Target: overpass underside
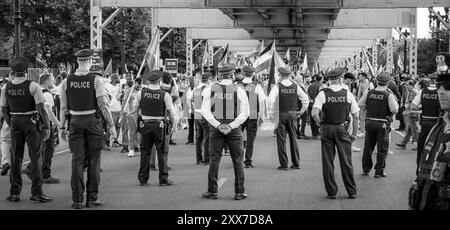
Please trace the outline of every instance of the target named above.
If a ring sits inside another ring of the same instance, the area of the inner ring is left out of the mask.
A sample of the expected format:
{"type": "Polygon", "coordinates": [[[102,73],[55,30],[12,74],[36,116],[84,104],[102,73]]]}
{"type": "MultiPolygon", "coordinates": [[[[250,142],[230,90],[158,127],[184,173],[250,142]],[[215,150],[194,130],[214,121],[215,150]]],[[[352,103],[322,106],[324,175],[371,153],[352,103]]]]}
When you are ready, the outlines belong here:
{"type": "MultiPolygon", "coordinates": [[[[262,40],[266,45],[275,39],[278,52],[283,55],[289,47],[293,57],[297,50],[301,50],[303,56],[307,52],[308,60],[308,66],[312,67],[317,59],[321,69],[340,63],[344,60],[353,61],[366,58],[361,54],[362,48],[375,47],[380,47],[379,40],[391,42],[392,38],[392,28],[398,27],[409,28],[414,40],[416,33],[416,7],[443,6],[450,5],[449,0],[275,0],[126,0],[91,0],[91,49],[101,49],[101,9],[107,7],[147,7],[152,8],[152,27],[182,27],[187,28],[187,49],[188,75],[192,70],[192,40],[197,39],[207,39],[211,56],[213,47],[222,47],[229,44],[229,49],[240,54],[244,54],[254,51],[262,40]]],[[[389,44],[383,48],[393,48],[389,44]]],[[[412,38],[411,43],[414,49],[414,42],[412,38]]]]}

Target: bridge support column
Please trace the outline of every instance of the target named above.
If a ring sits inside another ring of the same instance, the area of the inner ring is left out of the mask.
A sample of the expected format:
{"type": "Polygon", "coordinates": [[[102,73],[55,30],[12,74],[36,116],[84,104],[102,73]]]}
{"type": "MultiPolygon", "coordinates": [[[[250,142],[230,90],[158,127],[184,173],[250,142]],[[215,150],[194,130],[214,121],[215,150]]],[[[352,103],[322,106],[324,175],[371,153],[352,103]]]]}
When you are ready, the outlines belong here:
{"type": "Polygon", "coordinates": [[[387,39],[387,51],[386,68],[386,72],[391,73],[393,72],[394,68],[394,43],[392,35],[387,39]]]}
{"type": "Polygon", "coordinates": [[[90,0],[90,48],[97,51],[102,49],[102,10],[100,4],[100,0],[90,0]]]}
{"type": "Polygon", "coordinates": [[[417,74],[417,47],[418,45],[416,36],[412,35],[410,38],[409,45],[409,55],[410,53],[409,60],[409,74],[416,76],[417,74]]]}
{"type": "Polygon", "coordinates": [[[214,62],[214,48],[212,42],[208,40],[207,42],[208,54],[208,66],[213,66],[214,62]]]}
{"type": "Polygon", "coordinates": [[[193,42],[189,28],[187,28],[186,31],[186,73],[188,76],[192,76],[193,70],[193,62],[192,58],[193,54],[193,42]]]}
{"type": "Polygon", "coordinates": [[[374,72],[375,75],[378,71],[378,43],[375,39],[374,44],[372,47],[372,65],[374,72]]]}

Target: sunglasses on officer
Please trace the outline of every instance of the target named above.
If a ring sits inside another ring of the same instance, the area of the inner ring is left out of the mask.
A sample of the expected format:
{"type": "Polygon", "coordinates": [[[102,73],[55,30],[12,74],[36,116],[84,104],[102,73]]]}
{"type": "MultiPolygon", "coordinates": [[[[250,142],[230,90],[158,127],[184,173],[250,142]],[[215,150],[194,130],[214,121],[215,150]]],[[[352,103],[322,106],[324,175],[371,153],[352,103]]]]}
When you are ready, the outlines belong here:
{"type": "Polygon", "coordinates": [[[440,82],[436,83],[437,90],[438,89],[442,88],[441,87],[441,86],[445,89],[443,90],[448,90],[446,91],[450,90],[450,82],[440,82]]]}

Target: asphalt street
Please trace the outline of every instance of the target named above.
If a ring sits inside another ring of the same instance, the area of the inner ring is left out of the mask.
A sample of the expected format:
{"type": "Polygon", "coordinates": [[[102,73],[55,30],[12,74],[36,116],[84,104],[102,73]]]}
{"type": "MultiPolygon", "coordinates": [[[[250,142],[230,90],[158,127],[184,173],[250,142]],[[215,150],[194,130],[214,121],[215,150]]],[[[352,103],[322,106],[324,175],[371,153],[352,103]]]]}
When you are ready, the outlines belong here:
{"type": "MultiPolygon", "coordinates": [[[[336,200],[327,200],[322,177],[320,140],[297,140],[300,150],[301,170],[277,171],[279,164],[276,149],[276,141],[272,131],[258,131],[254,155],[255,168],[245,170],[245,186],[248,198],[241,201],[234,200],[234,180],[233,167],[229,156],[224,156],[221,161],[219,199],[215,200],[202,199],[201,194],[207,190],[207,178],[208,166],[195,165],[195,145],[185,145],[188,130],[181,130],[177,136],[177,145],[170,146],[169,165],[172,169],[169,173],[169,178],[175,182],[175,186],[159,187],[157,171],[150,171],[150,185],[145,187],[139,186],[137,175],[140,160],[139,155],[129,159],[126,153],[120,154],[121,147],[102,152],[100,198],[105,201],[105,205],[94,209],[127,209],[188,210],[207,209],[232,210],[237,209],[244,210],[249,209],[332,210],[400,210],[407,209],[409,187],[414,178],[416,153],[411,150],[411,144],[403,151],[394,146],[402,136],[396,131],[392,131],[391,149],[395,153],[387,157],[386,178],[374,178],[372,170],[369,176],[361,176],[362,171],[361,166],[362,152],[353,152],[352,156],[358,197],[354,200],[348,199],[342,180],[337,155],[335,161],[335,174],[339,189],[336,200]]],[[[53,158],[52,175],[62,180],[60,184],[44,184],[44,193],[54,198],[53,202],[42,204],[33,203],[29,200],[31,181],[23,174],[24,181],[20,203],[10,203],[5,199],[9,193],[9,176],[0,177],[0,209],[36,210],[43,209],[71,209],[71,189],[70,185],[71,155],[67,150],[67,144],[63,143],[57,147],[58,154],[53,158]]],[[[353,145],[363,148],[364,138],[359,138],[353,145]]],[[[306,134],[310,135],[309,125],[306,134]]]]}

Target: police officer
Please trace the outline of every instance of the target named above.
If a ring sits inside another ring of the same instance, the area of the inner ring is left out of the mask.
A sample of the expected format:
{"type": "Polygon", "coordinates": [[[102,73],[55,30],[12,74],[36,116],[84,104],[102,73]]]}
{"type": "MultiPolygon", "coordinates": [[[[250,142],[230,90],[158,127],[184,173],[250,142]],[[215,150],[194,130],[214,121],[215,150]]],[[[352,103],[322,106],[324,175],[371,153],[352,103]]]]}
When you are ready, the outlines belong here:
{"type": "Polygon", "coordinates": [[[420,130],[417,143],[417,156],[416,160],[417,166],[416,174],[418,175],[418,169],[420,161],[426,138],[429,133],[431,129],[436,123],[439,117],[440,111],[440,107],[436,85],[436,79],[437,75],[433,74],[429,74],[430,81],[430,85],[422,89],[416,96],[413,100],[411,104],[411,110],[421,110],[422,113],[420,123],[420,130]]]}
{"type": "Polygon", "coordinates": [[[202,164],[209,165],[210,161],[209,146],[209,124],[203,117],[201,113],[201,108],[203,101],[203,92],[205,88],[209,85],[209,81],[211,78],[211,73],[208,72],[203,74],[202,73],[201,82],[193,91],[193,107],[196,131],[196,161],[197,165],[202,164]]]}
{"type": "Polygon", "coordinates": [[[248,98],[250,109],[250,114],[248,119],[243,123],[242,127],[243,131],[246,130],[247,136],[246,148],[244,164],[246,168],[254,168],[255,166],[252,160],[255,139],[257,134],[258,126],[258,120],[262,118],[263,106],[265,102],[266,96],[261,86],[253,80],[255,68],[250,66],[244,66],[242,69],[242,73],[244,77],[240,83],[236,84],[241,87],[246,91],[248,98]]]}
{"type": "Polygon", "coordinates": [[[300,169],[300,159],[298,146],[296,140],[297,114],[305,112],[309,104],[309,96],[300,88],[301,87],[290,80],[290,75],[293,73],[288,69],[281,66],[278,70],[280,78],[279,82],[271,90],[268,99],[275,122],[278,153],[280,165],[277,169],[282,170],[288,170],[288,158],[286,152],[286,133],[288,133],[291,153],[291,160],[292,162],[291,169],[300,169]],[[299,113],[297,110],[299,102],[300,101],[302,105],[299,113]]]}
{"type": "Polygon", "coordinates": [[[222,151],[225,144],[229,146],[235,174],[235,194],[234,199],[241,200],[246,198],[244,183],[243,158],[244,151],[243,148],[243,138],[242,131],[240,127],[249,116],[249,106],[247,96],[245,92],[242,88],[238,87],[233,84],[233,78],[235,67],[234,65],[226,64],[218,70],[222,80],[204,89],[204,97],[202,105],[202,115],[207,120],[210,125],[210,154],[211,162],[208,175],[208,191],[202,194],[202,198],[217,199],[218,185],[217,185],[220,160],[222,156],[222,151]]]}
{"type": "Polygon", "coordinates": [[[46,112],[44,103],[45,101],[41,87],[37,83],[27,80],[27,70],[30,62],[24,57],[16,57],[12,62],[11,68],[14,74],[14,79],[8,83],[2,93],[0,104],[6,121],[11,128],[11,166],[10,181],[11,183],[10,194],[6,199],[11,202],[16,202],[20,201],[20,194],[22,186],[22,180],[21,175],[24,150],[24,144],[27,144],[29,153],[31,168],[31,177],[32,183],[30,200],[34,202],[48,202],[53,199],[43,194],[42,187],[43,183],[41,149],[42,141],[46,141],[50,135],[50,124],[47,112],[46,112]]]}
{"type": "Polygon", "coordinates": [[[75,209],[81,209],[83,200],[84,191],[86,185],[86,207],[97,206],[103,205],[104,202],[98,198],[98,189],[100,181],[100,159],[104,127],[104,118],[112,138],[116,138],[117,134],[111,113],[109,109],[108,97],[102,78],[91,72],[93,50],[89,49],[83,49],[73,54],[77,58],[77,62],[79,66],[75,73],[68,76],[61,84],[60,100],[61,100],[60,118],[61,124],[61,139],[67,142],[67,132],[69,136],[69,148],[72,154],[72,174],[71,178],[72,198],[73,202],[72,207],[75,209]],[[87,165],[87,180],[85,186],[83,167],[87,165]]]}
{"type": "Polygon", "coordinates": [[[437,53],[436,58],[438,75],[436,81],[436,85],[440,106],[444,113],[430,131],[426,139],[424,148],[421,154],[417,183],[413,183],[409,193],[409,205],[411,209],[428,210],[450,210],[450,170],[447,168],[450,163],[450,153],[449,149],[450,141],[450,131],[448,128],[450,124],[450,118],[449,114],[450,110],[450,54],[446,53],[437,53]]]}
{"type": "Polygon", "coordinates": [[[376,77],[378,84],[377,88],[365,92],[359,102],[359,107],[366,107],[365,138],[362,162],[363,174],[361,175],[367,176],[372,168],[373,165],[371,156],[375,146],[377,146],[377,162],[375,166],[375,178],[379,178],[386,177],[384,170],[389,147],[389,133],[391,129],[392,117],[398,112],[399,106],[393,93],[388,90],[388,84],[390,80],[390,77],[387,73],[383,72],[376,77]]]}
{"type": "Polygon", "coordinates": [[[150,156],[153,147],[155,144],[158,158],[159,178],[159,186],[168,186],[173,185],[173,181],[168,180],[168,170],[167,166],[168,150],[167,140],[171,131],[169,128],[169,122],[166,114],[173,125],[176,121],[176,115],[170,94],[160,88],[160,81],[164,73],[158,69],[150,72],[145,71],[142,78],[143,82],[143,87],[140,93],[137,94],[133,104],[133,113],[137,113],[140,111],[141,119],[138,120],[141,136],[141,154],[140,167],[138,175],[138,179],[142,187],[148,185],[150,166],[150,156]]]}
{"type": "Polygon", "coordinates": [[[346,70],[342,68],[337,68],[327,73],[326,77],[329,79],[330,86],[321,90],[315,99],[312,111],[313,118],[321,128],[321,143],[322,161],[323,177],[328,199],[336,199],[336,195],[338,190],[334,175],[334,167],[335,149],[337,149],[343,179],[349,198],[352,199],[356,198],[356,184],[354,179],[353,168],[351,158],[351,147],[352,143],[356,138],[358,123],[358,117],[359,107],[352,93],[341,85],[340,81],[342,76],[346,70]],[[348,132],[346,125],[350,112],[353,119],[352,125],[353,127],[351,136],[348,132]]]}

